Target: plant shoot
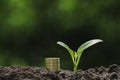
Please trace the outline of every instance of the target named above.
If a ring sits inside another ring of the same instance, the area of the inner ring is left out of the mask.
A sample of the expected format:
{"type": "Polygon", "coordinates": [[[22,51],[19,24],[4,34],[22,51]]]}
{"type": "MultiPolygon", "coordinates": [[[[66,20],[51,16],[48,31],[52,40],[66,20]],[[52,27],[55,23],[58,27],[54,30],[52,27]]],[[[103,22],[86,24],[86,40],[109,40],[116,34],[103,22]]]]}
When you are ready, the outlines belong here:
{"type": "Polygon", "coordinates": [[[72,51],[74,50],[70,49],[68,45],[60,41],[57,42],[57,44],[58,44],[66,49],[67,49],[67,50],[69,53],[72,59],[73,64],[74,66],[74,70],[73,68],[74,73],[77,71],[78,65],[80,61],[81,57],[81,56],[84,51],[85,50],[91,46],[97,43],[102,42],[104,41],[100,39],[92,39],[94,40],[90,40],[84,43],[80,46],[79,47],[77,50],[78,51],[72,51]]]}

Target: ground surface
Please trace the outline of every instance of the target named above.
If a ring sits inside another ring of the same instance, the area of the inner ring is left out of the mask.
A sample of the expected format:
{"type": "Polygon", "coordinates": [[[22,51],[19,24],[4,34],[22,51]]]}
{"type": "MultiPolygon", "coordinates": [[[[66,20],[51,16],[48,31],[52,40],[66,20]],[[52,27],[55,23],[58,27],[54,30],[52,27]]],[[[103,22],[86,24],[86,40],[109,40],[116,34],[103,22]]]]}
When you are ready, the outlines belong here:
{"type": "Polygon", "coordinates": [[[107,68],[102,66],[100,67],[91,68],[87,70],[78,70],[76,74],[75,74],[71,71],[67,70],[63,70],[56,72],[52,72],[46,69],[47,68],[34,67],[28,66],[24,67],[16,66],[4,67],[0,67],[0,80],[120,80],[120,66],[119,66],[115,64],[113,65],[112,65],[107,68]]]}

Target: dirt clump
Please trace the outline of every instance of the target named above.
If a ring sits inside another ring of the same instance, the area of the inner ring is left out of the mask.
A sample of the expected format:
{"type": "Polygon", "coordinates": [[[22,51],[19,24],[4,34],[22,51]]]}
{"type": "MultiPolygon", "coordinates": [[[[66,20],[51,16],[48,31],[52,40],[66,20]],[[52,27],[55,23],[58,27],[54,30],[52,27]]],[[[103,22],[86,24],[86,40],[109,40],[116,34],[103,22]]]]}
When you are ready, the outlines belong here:
{"type": "Polygon", "coordinates": [[[11,66],[7,67],[3,66],[0,67],[0,80],[120,80],[120,66],[115,64],[114,64],[112,65],[111,65],[107,68],[103,66],[99,67],[92,68],[85,70],[80,70],[82,69],[77,70],[76,74],[73,73],[73,71],[67,70],[62,70],[55,72],[51,71],[44,67],[27,66],[11,66]]]}

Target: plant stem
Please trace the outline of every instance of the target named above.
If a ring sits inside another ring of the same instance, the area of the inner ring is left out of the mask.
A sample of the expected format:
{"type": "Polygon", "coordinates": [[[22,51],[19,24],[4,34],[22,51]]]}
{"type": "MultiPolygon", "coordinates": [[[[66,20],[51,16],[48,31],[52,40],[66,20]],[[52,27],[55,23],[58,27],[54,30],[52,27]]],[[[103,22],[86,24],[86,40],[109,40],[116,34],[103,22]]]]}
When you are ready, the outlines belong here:
{"type": "Polygon", "coordinates": [[[74,68],[73,72],[74,71],[75,74],[77,70],[77,65],[75,63],[74,68]]]}

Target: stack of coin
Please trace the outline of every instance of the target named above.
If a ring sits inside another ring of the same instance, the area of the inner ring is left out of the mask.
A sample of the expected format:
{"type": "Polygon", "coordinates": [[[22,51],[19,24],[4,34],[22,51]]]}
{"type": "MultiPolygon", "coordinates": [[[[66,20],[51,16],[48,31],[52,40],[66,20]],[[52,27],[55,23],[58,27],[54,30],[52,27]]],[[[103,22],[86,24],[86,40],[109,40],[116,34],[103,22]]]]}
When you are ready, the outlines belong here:
{"type": "Polygon", "coordinates": [[[45,58],[45,65],[49,70],[54,71],[59,71],[60,69],[60,58],[45,58]]]}

